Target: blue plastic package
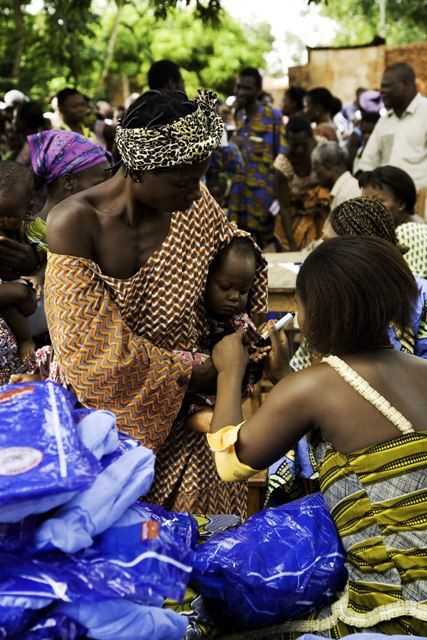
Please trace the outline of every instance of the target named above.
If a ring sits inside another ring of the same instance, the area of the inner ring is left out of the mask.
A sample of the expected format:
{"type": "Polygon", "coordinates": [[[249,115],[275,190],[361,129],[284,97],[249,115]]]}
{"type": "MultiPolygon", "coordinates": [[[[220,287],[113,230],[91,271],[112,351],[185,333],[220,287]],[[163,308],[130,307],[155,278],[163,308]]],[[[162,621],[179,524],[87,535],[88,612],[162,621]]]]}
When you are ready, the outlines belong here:
{"type": "Polygon", "coordinates": [[[0,522],[17,522],[27,516],[49,510],[68,500],[72,493],[89,487],[93,482],[99,469],[99,464],[95,458],[81,443],[77,433],[72,413],[75,400],[71,394],[61,387],[51,382],[4,385],[0,391],[0,522]]]}
{"type": "MultiPolygon", "coordinates": [[[[50,609],[45,614],[38,618],[37,622],[26,627],[28,630],[24,633],[20,633],[18,640],[75,640],[86,637],[86,629],[77,622],[62,613],[58,613],[50,609]]],[[[15,635],[10,639],[15,640],[15,635]]]]}
{"type": "Polygon", "coordinates": [[[167,597],[178,601],[182,599],[192,571],[193,561],[193,553],[183,540],[181,536],[152,518],[149,513],[132,506],[113,526],[95,538],[92,547],[72,556],[78,565],[82,574],[96,575],[98,580],[115,588],[120,588],[122,595],[144,604],[152,604],[161,605],[167,597]]]}
{"type": "Polygon", "coordinates": [[[0,606],[0,638],[6,638],[13,637],[15,634],[19,634],[18,638],[22,638],[22,631],[30,625],[32,620],[35,618],[35,612],[30,609],[25,609],[21,607],[0,606]]]}
{"type": "Polygon", "coordinates": [[[124,526],[131,525],[146,520],[152,520],[159,523],[162,529],[166,529],[175,537],[179,537],[188,549],[195,549],[198,539],[198,533],[197,522],[190,514],[171,512],[167,511],[158,505],[149,503],[139,502],[133,505],[124,513],[122,517],[116,524],[116,526],[124,526]]]}
{"type": "Polygon", "coordinates": [[[345,553],[334,524],[321,494],[314,494],[282,506],[266,509],[249,518],[243,525],[214,536],[195,550],[194,567],[191,580],[203,595],[220,600],[224,614],[234,617],[239,611],[239,619],[244,626],[256,627],[296,618],[310,611],[330,603],[346,582],[345,553]]]}
{"type": "Polygon", "coordinates": [[[87,629],[87,636],[96,640],[182,640],[186,634],[187,622],[185,618],[170,610],[146,606],[123,600],[108,600],[96,603],[88,603],[84,602],[60,605],[56,609],[57,613],[62,613],[78,622],[87,629]]]}
{"type": "Polygon", "coordinates": [[[101,471],[90,488],[79,493],[40,526],[35,537],[36,548],[41,549],[55,547],[67,553],[74,553],[91,545],[94,537],[108,528],[141,496],[147,493],[152,483],[154,476],[154,465],[155,457],[152,451],[142,446],[138,446],[126,452],[101,471]]]}

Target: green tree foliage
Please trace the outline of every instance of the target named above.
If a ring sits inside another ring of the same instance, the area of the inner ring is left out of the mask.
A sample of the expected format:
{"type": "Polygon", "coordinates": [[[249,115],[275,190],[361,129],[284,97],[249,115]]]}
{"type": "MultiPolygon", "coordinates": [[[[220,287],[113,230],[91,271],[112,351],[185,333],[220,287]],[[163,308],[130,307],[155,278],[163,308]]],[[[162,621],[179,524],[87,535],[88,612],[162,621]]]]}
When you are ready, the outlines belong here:
{"type": "MultiPolygon", "coordinates": [[[[104,0],[96,2],[89,0],[45,0],[37,13],[31,13],[31,0],[0,0],[1,36],[0,48],[2,91],[16,86],[37,99],[43,99],[68,84],[79,86],[86,94],[99,98],[113,99],[118,84],[126,80],[131,91],[140,91],[146,88],[146,77],[149,66],[155,59],[170,58],[177,62],[182,68],[187,90],[191,94],[201,86],[211,88],[224,95],[232,92],[235,73],[243,65],[263,67],[265,54],[271,49],[273,41],[268,23],[253,27],[241,24],[220,9],[220,2],[200,2],[190,8],[183,6],[175,9],[176,2],[155,2],[151,0],[104,0]],[[18,9],[21,19],[18,35],[16,19],[18,9]],[[22,50],[16,55],[18,36],[22,44],[22,50]]],[[[181,5],[189,4],[184,0],[181,5]]]]}
{"type": "MultiPolygon", "coordinates": [[[[148,68],[154,60],[165,58],[172,59],[181,66],[188,93],[192,93],[201,86],[213,89],[223,95],[231,93],[233,89],[234,77],[240,67],[249,65],[259,67],[264,66],[264,55],[271,49],[273,41],[269,26],[264,24],[253,27],[242,25],[224,13],[219,24],[207,24],[196,18],[194,12],[186,10],[174,10],[169,12],[165,20],[157,20],[154,9],[139,10],[130,4],[124,8],[117,36],[115,50],[110,70],[111,75],[127,74],[132,80],[132,89],[139,91],[146,88],[146,79],[148,68]]],[[[110,34],[114,23],[114,14],[112,11],[100,26],[100,31],[106,34],[110,34]]]]}
{"type": "MultiPolygon", "coordinates": [[[[353,45],[371,41],[378,34],[379,26],[379,4],[374,0],[310,0],[322,7],[322,14],[335,20],[340,26],[334,44],[341,45],[353,45]]],[[[403,44],[425,40],[425,34],[427,27],[427,0],[386,0],[386,41],[388,46],[403,44]]]]}

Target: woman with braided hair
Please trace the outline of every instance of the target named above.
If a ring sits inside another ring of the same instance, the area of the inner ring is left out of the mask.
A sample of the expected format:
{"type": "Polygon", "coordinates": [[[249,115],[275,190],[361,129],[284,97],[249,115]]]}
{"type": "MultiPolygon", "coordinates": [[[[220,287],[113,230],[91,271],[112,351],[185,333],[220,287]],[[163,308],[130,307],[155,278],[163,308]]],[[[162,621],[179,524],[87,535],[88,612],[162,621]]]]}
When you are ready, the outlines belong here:
{"type": "MultiPolygon", "coordinates": [[[[82,404],[89,407],[109,409],[116,414],[118,428],[157,452],[156,477],[149,499],[173,510],[246,515],[246,487],[229,488],[216,477],[210,453],[202,434],[187,429],[179,412],[186,390],[208,393],[215,388],[216,372],[211,359],[196,353],[207,324],[201,304],[210,262],[219,249],[237,235],[243,235],[226,217],[200,181],[208,166],[211,153],[219,144],[224,126],[216,108],[216,95],[201,90],[192,102],[184,93],[148,91],[134,102],[117,126],[116,141],[121,166],[114,176],[102,184],[70,197],[53,209],[49,216],[47,228],[49,251],[46,279],[46,312],[53,346],[65,378],[82,404]]],[[[266,311],[266,267],[257,248],[257,270],[251,293],[251,312],[266,311]]]]}

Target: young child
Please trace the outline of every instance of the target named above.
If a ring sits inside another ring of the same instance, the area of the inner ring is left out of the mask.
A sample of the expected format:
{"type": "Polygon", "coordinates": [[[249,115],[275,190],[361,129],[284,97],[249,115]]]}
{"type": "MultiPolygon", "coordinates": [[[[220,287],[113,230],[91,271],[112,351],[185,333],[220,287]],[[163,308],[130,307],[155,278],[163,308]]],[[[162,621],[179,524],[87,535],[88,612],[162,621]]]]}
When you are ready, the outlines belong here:
{"type": "MultiPolygon", "coordinates": [[[[210,266],[206,286],[204,300],[206,313],[208,317],[209,332],[203,341],[202,350],[209,356],[214,346],[225,336],[243,329],[247,334],[249,341],[253,342],[258,336],[256,329],[248,312],[251,287],[255,276],[256,264],[256,255],[251,241],[246,237],[237,237],[217,253],[210,266]]],[[[209,432],[215,401],[215,396],[191,393],[187,393],[184,401],[183,410],[187,415],[187,426],[198,431],[209,432]]],[[[252,362],[249,366],[244,382],[243,397],[251,395],[254,385],[260,378],[262,374],[262,365],[252,362]]]]}
{"type": "MultiPolygon", "coordinates": [[[[18,242],[31,244],[37,252],[41,263],[46,254],[45,225],[43,221],[41,226],[39,220],[29,220],[27,216],[33,190],[33,176],[30,170],[23,166],[13,162],[3,161],[0,165],[0,234],[18,242]]],[[[10,281],[0,281],[0,312],[15,337],[18,347],[21,363],[26,363],[31,359],[34,353],[34,345],[26,318],[35,312],[37,305],[37,297],[40,293],[41,283],[39,273],[10,281]]]]}

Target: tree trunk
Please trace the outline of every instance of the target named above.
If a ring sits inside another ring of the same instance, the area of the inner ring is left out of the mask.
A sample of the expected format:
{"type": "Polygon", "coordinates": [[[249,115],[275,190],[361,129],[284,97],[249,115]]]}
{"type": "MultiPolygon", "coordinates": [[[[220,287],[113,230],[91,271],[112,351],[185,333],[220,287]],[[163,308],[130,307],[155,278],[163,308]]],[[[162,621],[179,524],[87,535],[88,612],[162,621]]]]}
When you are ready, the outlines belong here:
{"type": "Polygon", "coordinates": [[[14,0],[12,1],[15,26],[15,35],[14,56],[12,70],[12,79],[18,79],[20,68],[21,60],[24,50],[24,22],[22,8],[20,0],[14,0]]]}
{"type": "Polygon", "coordinates": [[[116,0],[116,12],[114,18],[112,27],[108,41],[105,57],[103,68],[99,85],[98,90],[102,90],[102,88],[107,78],[114,53],[118,32],[123,11],[124,7],[124,3],[119,0],[116,0]]]}

